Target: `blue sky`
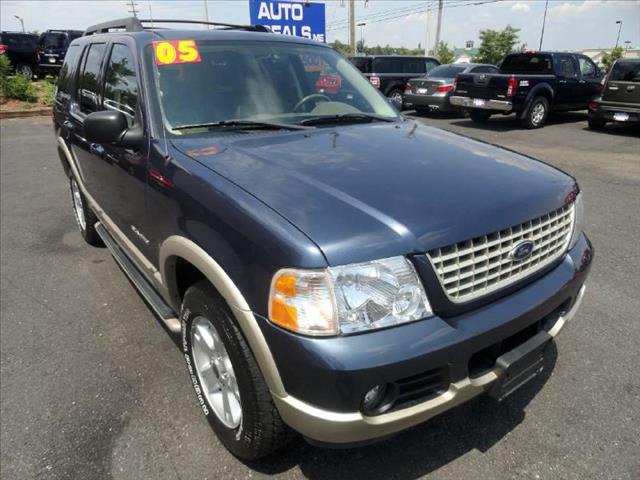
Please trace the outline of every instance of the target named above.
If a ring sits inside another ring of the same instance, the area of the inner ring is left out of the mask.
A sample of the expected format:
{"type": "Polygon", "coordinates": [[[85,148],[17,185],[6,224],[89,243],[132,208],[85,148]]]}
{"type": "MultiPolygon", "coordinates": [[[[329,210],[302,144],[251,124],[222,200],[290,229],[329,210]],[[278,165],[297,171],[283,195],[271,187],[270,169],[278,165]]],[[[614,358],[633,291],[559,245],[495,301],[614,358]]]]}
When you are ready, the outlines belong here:
{"type": "MultiPolygon", "coordinates": [[[[591,0],[550,0],[543,48],[563,50],[612,47],[615,43],[618,30],[617,20],[623,21],[620,43],[628,39],[633,47],[640,48],[640,0],[607,1],[591,0]]],[[[472,2],[463,0],[445,0],[441,38],[452,46],[464,46],[465,40],[477,40],[479,30],[486,28],[501,29],[508,24],[521,29],[520,40],[534,50],[538,47],[545,0],[503,0],[475,6],[455,6],[472,2]]],[[[20,25],[13,15],[23,16],[27,30],[45,30],[49,28],[75,28],[82,29],[91,24],[128,15],[125,0],[46,1],[30,0],[1,0],[0,5],[0,25],[2,30],[18,30],[20,25]]],[[[356,0],[356,21],[369,20],[363,31],[366,43],[413,47],[426,43],[427,5],[437,5],[437,0],[370,0],[366,6],[364,0],[356,0]],[[372,16],[397,10],[408,12],[398,18],[371,23],[372,16]]],[[[202,19],[204,10],[203,0],[135,0],[143,18],[148,16],[150,2],[154,17],[191,18],[202,19]]],[[[249,0],[208,0],[209,19],[225,22],[247,23],[249,19],[249,0]]],[[[347,28],[337,28],[346,24],[348,8],[339,0],[325,0],[328,40],[347,41],[347,28]]],[[[431,16],[431,40],[435,34],[435,10],[431,16]]],[[[360,28],[356,35],[360,39],[360,28]]]]}

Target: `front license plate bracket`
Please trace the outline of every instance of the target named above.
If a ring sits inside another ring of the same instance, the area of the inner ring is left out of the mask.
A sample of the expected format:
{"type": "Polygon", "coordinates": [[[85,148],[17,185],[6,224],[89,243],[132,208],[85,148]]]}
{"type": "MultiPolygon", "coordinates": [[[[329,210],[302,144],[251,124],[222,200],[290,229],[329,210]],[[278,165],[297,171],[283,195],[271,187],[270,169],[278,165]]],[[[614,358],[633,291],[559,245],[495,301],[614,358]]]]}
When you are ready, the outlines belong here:
{"type": "Polygon", "coordinates": [[[553,338],[545,331],[541,331],[533,337],[514,349],[500,356],[496,361],[496,366],[499,371],[498,375],[498,379],[494,382],[489,391],[490,396],[500,401],[542,372],[544,368],[544,353],[553,338]]]}

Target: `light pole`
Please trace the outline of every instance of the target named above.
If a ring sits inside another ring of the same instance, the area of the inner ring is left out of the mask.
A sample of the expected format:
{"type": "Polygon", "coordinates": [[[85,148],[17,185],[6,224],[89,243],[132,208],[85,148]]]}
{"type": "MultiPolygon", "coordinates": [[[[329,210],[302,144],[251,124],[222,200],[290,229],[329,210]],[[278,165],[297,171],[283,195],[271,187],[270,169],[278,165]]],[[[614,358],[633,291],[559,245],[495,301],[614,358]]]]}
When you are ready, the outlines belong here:
{"type": "Polygon", "coordinates": [[[18,15],[14,15],[14,17],[20,21],[22,29],[22,32],[25,33],[25,30],[23,18],[19,17],[18,15]]]}
{"type": "Polygon", "coordinates": [[[618,20],[617,22],[616,20],[616,24],[620,24],[616,42],[615,47],[616,49],[618,46],[619,41],[622,25],[622,20],[618,20]]]}
{"type": "Polygon", "coordinates": [[[624,41],[625,45],[626,45],[625,48],[627,50],[631,48],[631,41],[627,40],[628,41],[624,41]]]}
{"type": "Polygon", "coordinates": [[[364,44],[363,31],[363,27],[366,26],[366,22],[360,22],[362,23],[358,23],[357,26],[360,27],[360,40],[362,51],[363,54],[364,52],[364,44]]]}

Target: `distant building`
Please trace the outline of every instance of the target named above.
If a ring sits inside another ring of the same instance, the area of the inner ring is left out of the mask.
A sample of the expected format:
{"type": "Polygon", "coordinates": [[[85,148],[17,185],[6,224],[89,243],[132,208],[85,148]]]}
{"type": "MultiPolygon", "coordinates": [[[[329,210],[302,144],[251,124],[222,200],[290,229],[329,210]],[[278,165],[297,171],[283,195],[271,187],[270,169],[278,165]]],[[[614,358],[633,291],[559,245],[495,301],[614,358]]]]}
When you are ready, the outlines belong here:
{"type": "MultiPolygon", "coordinates": [[[[576,50],[577,53],[583,54],[591,58],[597,65],[602,65],[602,59],[604,55],[611,52],[612,48],[595,48],[591,49],[586,49],[576,50]]],[[[623,58],[633,58],[635,59],[640,58],[640,49],[625,49],[623,54],[623,58]]]]}
{"type": "Polygon", "coordinates": [[[471,47],[472,48],[454,48],[454,63],[468,63],[472,62],[473,57],[477,55],[480,49],[471,47]]]}

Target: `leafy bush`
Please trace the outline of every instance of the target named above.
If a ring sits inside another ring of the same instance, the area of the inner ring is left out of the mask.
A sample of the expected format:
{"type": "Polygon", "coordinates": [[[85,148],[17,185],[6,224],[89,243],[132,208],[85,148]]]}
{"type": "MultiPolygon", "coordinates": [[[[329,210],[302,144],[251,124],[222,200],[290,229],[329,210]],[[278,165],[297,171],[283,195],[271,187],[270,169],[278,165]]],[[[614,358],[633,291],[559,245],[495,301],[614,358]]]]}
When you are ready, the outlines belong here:
{"type": "Polygon", "coordinates": [[[7,79],[11,73],[12,69],[10,62],[6,54],[0,54],[0,96],[6,96],[6,83],[7,79]]]}
{"type": "Polygon", "coordinates": [[[43,103],[47,106],[52,106],[54,102],[56,89],[57,78],[52,79],[48,78],[41,82],[37,82],[40,84],[40,88],[39,97],[42,103],[43,103]]]}
{"type": "Polygon", "coordinates": [[[6,97],[22,101],[35,102],[36,98],[34,94],[34,88],[31,79],[23,75],[17,74],[19,75],[10,76],[6,77],[3,82],[3,92],[6,97]]]}

